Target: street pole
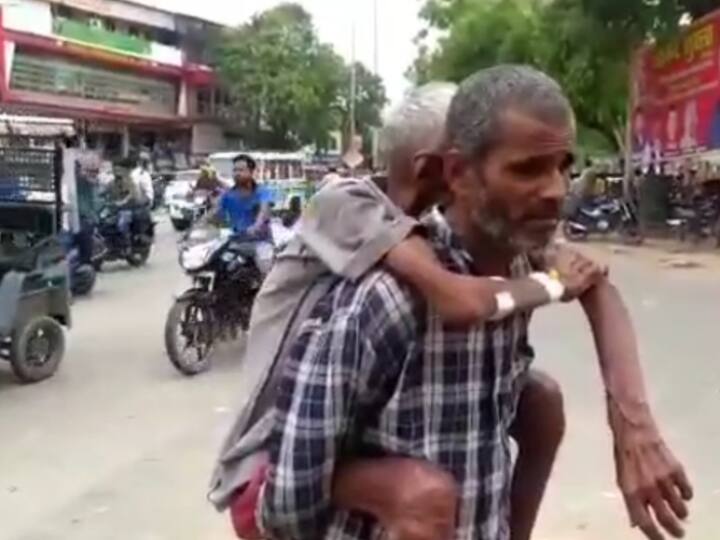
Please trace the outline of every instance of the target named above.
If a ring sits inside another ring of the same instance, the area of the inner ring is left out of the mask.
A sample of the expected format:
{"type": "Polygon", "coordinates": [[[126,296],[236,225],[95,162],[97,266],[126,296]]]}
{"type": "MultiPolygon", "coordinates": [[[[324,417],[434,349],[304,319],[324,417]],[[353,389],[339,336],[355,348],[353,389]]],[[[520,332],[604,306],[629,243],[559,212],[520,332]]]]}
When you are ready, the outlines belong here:
{"type": "Polygon", "coordinates": [[[373,6],[374,26],[373,34],[374,40],[374,72],[376,76],[379,76],[379,44],[378,27],[379,23],[378,16],[378,0],[374,0],[373,6]]]}
{"type": "Polygon", "coordinates": [[[353,148],[355,139],[356,129],[356,104],[357,82],[356,59],[356,25],[354,17],[352,23],[351,38],[352,42],[351,47],[351,59],[350,104],[350,139],[349,148],[353,148]]]}

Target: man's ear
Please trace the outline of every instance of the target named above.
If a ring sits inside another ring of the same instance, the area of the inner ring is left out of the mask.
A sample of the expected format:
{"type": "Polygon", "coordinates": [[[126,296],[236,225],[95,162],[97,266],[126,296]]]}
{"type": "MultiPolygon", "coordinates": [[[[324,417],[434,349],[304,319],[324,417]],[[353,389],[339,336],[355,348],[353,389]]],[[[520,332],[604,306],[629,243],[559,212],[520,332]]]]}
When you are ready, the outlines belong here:
{"type": "Polygon", "coordinates": [[[445,184],[450,192],[456,195],[465,190],[465,179],[469,164],[465,157],[456,149],[449,149],[444,153],[443,162],[443,179],[445,184]]]}

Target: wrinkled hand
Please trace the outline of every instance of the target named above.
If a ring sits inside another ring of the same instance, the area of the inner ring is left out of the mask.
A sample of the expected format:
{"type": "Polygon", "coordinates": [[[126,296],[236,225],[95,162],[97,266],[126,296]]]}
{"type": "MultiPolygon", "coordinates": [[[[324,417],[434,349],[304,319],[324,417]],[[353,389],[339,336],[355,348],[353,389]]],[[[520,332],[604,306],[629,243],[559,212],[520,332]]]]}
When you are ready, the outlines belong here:
{"type": "Polygon", "coordinates": [[[595,262],[576,250],[566,245],[556,245],[546,256],[546,266],[557,271],[559,279],[565,287],[565,294],[562,298],[563,302],[570,302],[577,299],[608,276],[608,268],[595,262]]]}
{"type": "Polygon", "coordinates": [[[674,538],[681,538],[685,535],[682,522],[689,516],[686,502],[691,500],[693,493],[692,487],[681,465],[666,445],[652,419],[648,416],[648,421],[629,423],[616,406],[610,403],[610,422],[615,438],[615,460],[618,485],[622,492],[632,526],[640,528],[649,540],[664,540],[665,536],[661,531],[661,527],[674,538]]]}
{"type": "Polygon", "coordinates": [[[405,460],[400,460],[395,468],[397,490],[388,498],[392,501],[378,517],[388,534],[388,540],[451,540],[454,536],[458,494],[454,479],[446,473],[424,462],[405,460]]]}

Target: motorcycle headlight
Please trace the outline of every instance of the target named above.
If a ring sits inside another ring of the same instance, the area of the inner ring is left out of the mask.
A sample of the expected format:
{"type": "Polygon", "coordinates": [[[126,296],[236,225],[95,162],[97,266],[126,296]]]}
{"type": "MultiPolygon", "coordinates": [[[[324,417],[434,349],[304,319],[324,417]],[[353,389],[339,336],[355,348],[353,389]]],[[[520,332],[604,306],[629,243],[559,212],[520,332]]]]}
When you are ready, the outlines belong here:
{"type": "Polygon", "coordinates": [[[181,254],[181,264],[184,269],[188,271],[198,270],[206,265],[216,248],[216,242],[211,242],[185,248],[181,254]]]}

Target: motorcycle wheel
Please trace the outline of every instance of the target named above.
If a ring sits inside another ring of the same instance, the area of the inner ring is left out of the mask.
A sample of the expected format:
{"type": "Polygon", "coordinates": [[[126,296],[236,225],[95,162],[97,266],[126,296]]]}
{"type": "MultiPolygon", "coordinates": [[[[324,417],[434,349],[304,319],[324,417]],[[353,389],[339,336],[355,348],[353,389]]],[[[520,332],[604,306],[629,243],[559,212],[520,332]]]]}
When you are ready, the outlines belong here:
{"type": "Polygon", "coordinates": [[[171,219],[171,223],[175,231],[179,232],[183,232],[190,228],[190,222],[186,220],[171,219]]]}
{"type": "Polygon", "coordinates": [[[636,225],[622,225],[619,232],[620,234],[621,240],[624,244],[629,245],[637,246],[643,244],[644,238],[639,229],[636,225]]]}
{"type": "Polygon", "coordinates": [[[186,376],[194,376],[206,371],[211,367],[211,361],[215,343],[215,338],[212,326],[212,319],[208,309],[190,300],[176,300],[168,313],[165,328],[165,341],[166,351],[171,362],[176,369],[186,376]],[[180,343],[183,339],[187,343],[180,343]]]}
{"type": "Polygon", "coordinates": [[[29,319],[15,330],[12,339],[10,355],[11,366],[14,374],[23,384],[36,383],[51,377],[57,370],[64,355],[65,347],[65,336],[62,326],[55,320],[46,316],[29,319]]]}
{"type": "Polygon", "coordinates": [[[92,265],[83,265],[75,270],[72,279],[72,284],[71,291],[74,296],[85,296],[91,293],[96,283],[96,272],[92,265]]]}
{"type": "Polygon", "coordinates": [[[143,266],[147,263],[151,253],[151,246],[144,246],[137,248],[133,248],[130,254],[126,259],[129,265],[135,268],[143,266]]]}
{"type": "Polygon", "coordinates": [[[568,221],[563,221],[563,233],[566,239],[573,241],[586,241],[588,237],[587,231],[579,230],[573,227],[568,221]]]}

